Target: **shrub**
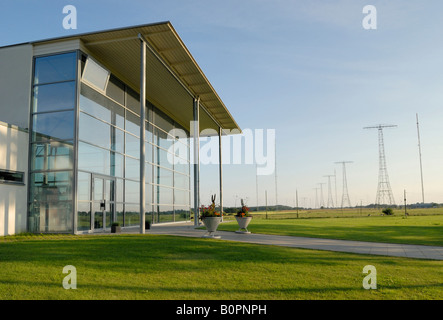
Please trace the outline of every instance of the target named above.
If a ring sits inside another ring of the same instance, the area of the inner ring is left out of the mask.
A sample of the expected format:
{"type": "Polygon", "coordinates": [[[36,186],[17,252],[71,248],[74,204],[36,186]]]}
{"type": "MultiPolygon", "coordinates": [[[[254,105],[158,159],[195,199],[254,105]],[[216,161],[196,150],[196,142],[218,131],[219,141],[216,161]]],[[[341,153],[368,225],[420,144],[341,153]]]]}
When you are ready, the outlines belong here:
{"type": "Polygon", "coordinates": [[[386,208],[382,210],[382,213],[386,215],[393,215],[393,209],[391,208],[386,208]]]}

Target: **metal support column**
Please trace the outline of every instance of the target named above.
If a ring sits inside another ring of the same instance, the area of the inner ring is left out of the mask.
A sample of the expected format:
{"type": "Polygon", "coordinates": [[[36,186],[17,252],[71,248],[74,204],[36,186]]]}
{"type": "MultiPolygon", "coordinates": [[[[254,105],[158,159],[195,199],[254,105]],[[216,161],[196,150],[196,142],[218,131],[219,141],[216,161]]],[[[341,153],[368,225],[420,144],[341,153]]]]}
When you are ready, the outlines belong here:
{"type": "Polygon", "coordinates": [[[193,138],[194,140],[194,226],[199,226],[199,213],[200,213],[199,209],[200,203],[199,205],[200,199],[200,190],[199,186],[200,182],[200,174],[199,143],[199,136],[200,132],[199,125],[199,120],[200,98],[194,98],[193,112],[194,124],[193,132],[194,136],[193,138]]]}
{"type": "Polygon", "coordinates": [[[222,129],[223,128],[219,127],[219,172],[220,192],[220,209],[221,221],[223,221],[223,182],[222,163],[222,129]]]}
{"type": "Polygon", "coordinates": [[[140,233],[143,234],[145,233],[145,119],[146,97],[146,44],[141,35],[139,35],[141,48],[140,52],[141,58],[140,69],[140,198],[140,233]]]}

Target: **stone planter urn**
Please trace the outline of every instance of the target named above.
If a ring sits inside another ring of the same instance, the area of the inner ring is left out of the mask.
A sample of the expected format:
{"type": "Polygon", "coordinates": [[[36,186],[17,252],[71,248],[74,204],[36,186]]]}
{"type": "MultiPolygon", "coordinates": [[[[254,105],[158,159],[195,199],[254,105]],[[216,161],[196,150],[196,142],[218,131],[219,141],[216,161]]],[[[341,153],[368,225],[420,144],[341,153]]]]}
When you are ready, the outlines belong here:
{"type": "Polygon", "coordinates": [[[252,219],[252,216],[246,217],[241,217],[237,216],[235,217],[237,221],[239,226],[239,230],[236,231],[236,233],[245,233],[249,234],[250,233],[247,229],[247,227],[252,219]]]}
{"type": "Polygon", "coordinates": [[[221,218],[219,217],[202,217],[202,221],[206,228],[207,232],[203,237],[208,238],[220,238],[220,236],[216,236],[215,233],[221,220],[221,218]]]}

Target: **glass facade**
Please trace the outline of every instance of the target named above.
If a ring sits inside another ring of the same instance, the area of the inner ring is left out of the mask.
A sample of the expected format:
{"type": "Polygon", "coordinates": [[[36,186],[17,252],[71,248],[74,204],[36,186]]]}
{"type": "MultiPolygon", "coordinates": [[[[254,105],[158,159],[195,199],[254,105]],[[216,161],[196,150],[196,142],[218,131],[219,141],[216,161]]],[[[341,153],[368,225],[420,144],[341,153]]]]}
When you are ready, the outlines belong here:
{"type": "Polygon", "coordinates": [[[30,232],[73,232],[74,187],[73,183],[74,167],[75,106],[76,97],[77,52],[68,53],[35,58],[34,64],[33,95],[31,114],[30,168],[28,228],[30,232]]]}
{"type": "MultiPolygon", "coordinates": [[[[140,226],[140,110],[139,94],[80,51],[35,58],[34,65],[33,100],[31,115],[31,146],[29,198],[29,232],[69,232],[103,230],[109,228],[112,222],[119,222],[123,227],[140,226]],[[77,73],[77,64],[81,69],[77,73]],[[80,80],[76,77],[79,72],[80,80]]],[[[145,129],[145,178],[146,220],[155,223],[190,220],[190,158],[189,133],[151,103],[147,102],[145,129]],[[172,131],[180,132],[179,137],[172,131]]]]}
{"type": "MultiPolygon", "coordinates": [[[[104,94],[100,92],[85,82],[81,84],[81,88],[79,106],[80,110],[79,123],[79,150],[78,165],[79,173],[98,174],[111,177],[115,184],[116,195],[114,219],[124,226],[138,226],[140,222],[139,208],[140,194],[140,114],[139,110],[140,104],[138,94],[111,74],[104,94]]],[[[181,221],[190,219],[190,202],[189,145],[186,132],[171,119],[147,101],[145,129],[145,167],[146,175],[145,179],[146,219],[152,223],[181,221]],[[185,154],[175,166],[173,143],[181,143],[186,150],[185,154]],[[183,131],[185,138],[178,139],[170,134],[172,129],[179,129],[183,131]]],[[[86,201],[91,202],[91,199],[78,200],[83,203],[80,207],[86,207],[86,201]]],[[[79,186],[78,194],[84,194],[88,191],[81,191],[79,186]]]]}

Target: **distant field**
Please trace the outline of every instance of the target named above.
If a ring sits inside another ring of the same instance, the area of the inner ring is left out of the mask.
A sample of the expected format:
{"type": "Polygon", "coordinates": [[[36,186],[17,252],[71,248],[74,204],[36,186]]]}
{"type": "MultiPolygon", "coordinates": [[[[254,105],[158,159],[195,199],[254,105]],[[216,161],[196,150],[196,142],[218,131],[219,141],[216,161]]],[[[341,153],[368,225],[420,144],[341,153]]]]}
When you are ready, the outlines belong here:
{"type": "MultiPolygon", "coordinates": [[[[350,210],[335,210],[301,211],[298,218],[295,212],[268,212],[267,218],[265,212],[253,212],[253,219],[248,228],[251,232],[282,235],[350,240],[378,242],[412,244],[443,246],[443,214],[439,214],[439,209],[415,209],[408,211],[409,215],[405,217],[400,210],[395,210],[393,216],[381,216],[379,211],[365,211],[361,213],[350,210]]],[[[234,231],[238,229],[237,223],[234,221],[221,224],[218,230],[234,231]]],[[[229,215],[224,221],[229,221],[229,215]]]]}
{"type": "MultiPolygon", "coordinates": [[[[258,218],[286,219],[305,218],[326,218],[355,217],[382,216],[382,209],[352,208],[345,208],[343,209],[324,209],[302,210],[298,210],[298,217],[296,210],[270,211],[266,212],[264,211],[252,212],[253,215],[258,218]]],[[[415,209],[407,209],[408,216],[431,215],[443,215],[443,208],[419,208],[415,209]]],[[[404,209],[394,209],[394,216],[405,216],[404,209]]]]}

